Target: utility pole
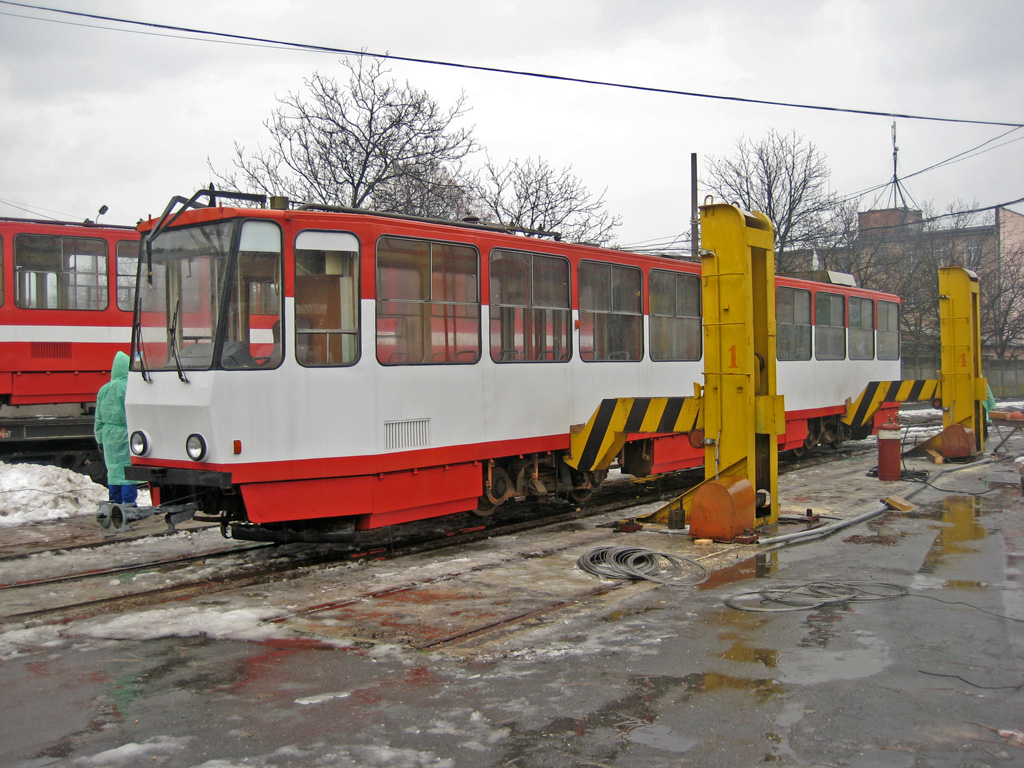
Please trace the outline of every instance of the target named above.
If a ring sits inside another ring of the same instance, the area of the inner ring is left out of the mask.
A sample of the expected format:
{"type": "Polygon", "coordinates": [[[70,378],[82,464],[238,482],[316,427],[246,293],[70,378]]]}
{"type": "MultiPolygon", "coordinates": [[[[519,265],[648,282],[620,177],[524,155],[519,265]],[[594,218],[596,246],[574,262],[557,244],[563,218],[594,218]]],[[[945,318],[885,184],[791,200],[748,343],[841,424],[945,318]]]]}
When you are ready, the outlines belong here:
{"type": "Polygon", "coordinates": [[[695,261],[699,256],[699,208],[698,204],[697,153],[691,153],[691,256],[695,261]]]}

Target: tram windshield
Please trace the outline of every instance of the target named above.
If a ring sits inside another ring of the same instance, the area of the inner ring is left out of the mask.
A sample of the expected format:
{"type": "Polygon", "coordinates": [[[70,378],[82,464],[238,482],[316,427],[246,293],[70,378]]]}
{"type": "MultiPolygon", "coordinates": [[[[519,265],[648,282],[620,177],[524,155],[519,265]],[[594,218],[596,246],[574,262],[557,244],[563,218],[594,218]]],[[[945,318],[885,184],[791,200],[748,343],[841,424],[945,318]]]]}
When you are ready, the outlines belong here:
{"type": "Polygon", "coordinates": [[[139,266],[132,348],[132,370],[176,370],[183,379],[185,371],[215,369],[254,369],[275,367],[281,362],[282,264],[281,231],[274,222],[230,220],[161,231],[142,253],[139,266]]]}

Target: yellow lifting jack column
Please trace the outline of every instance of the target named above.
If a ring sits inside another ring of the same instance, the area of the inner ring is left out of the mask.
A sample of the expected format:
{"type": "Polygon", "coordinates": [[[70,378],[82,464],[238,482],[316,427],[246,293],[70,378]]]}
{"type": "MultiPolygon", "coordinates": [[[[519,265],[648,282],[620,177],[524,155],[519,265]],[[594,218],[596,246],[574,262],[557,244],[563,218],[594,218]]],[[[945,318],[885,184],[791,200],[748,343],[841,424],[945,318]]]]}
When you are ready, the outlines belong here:
{"type": "Polygon", "coordinates": [[[985,417],[983,405],[988,395],[987,381],[982,377],[979,282],[975,273],[960,267],[944,267],[939,270],[941,359],[940,384],[944,428],[940,436],[942,454],[946,458],[962,458],[982,452],[984,448],[984,429],[985,417]]]}
{"type": "Polygon", "coordinates": [[[858,398],[847,402],[847,412],[842,421],[856,429],[868,425],[882,403],[915,402],[940,399],[943,415],[943,432],[911,448],[906,454],[930,453],[946,459],[967,458],[983,451],[985,421],[984,404],[988,397],[988,383],[982,376],[979,289],[979,282],[975,273],[960,267],[944,267],[939,270],[939,295],[941,366],[938,379],[870,382],[858,398]]]}
{"type": "Polygon", "coordinates": [[[778,521],[778,435],[786,429],[784,403],[776,388],[776,335],[773,227],[766,216],[719,203],[701,207],[702,255],[702,297],[705,344],[705,382],[702,399],[705,463],[705,481],[649,518],[678,524],[680,508],[687,510],[691,536],[730,542],[752,534],[756,527],[778,521]]]}

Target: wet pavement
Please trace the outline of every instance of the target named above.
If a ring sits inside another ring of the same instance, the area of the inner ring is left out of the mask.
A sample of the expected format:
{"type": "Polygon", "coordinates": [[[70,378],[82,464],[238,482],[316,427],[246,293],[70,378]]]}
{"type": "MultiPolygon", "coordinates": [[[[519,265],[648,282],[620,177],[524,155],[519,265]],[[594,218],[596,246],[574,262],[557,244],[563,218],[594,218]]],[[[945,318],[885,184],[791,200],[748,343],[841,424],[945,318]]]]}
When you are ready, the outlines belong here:
{"type": "MultiPolygon", "coordinates": [[[[875,461],[869,456],[782,477],[779,495],[792,514],[811,508],[829,518],[849,518],[878,507],[880,496],[912,495],[913,510],[888,512],[819,540],[783,547],[704,545],[648,526],[636,533],[616,533],[585,520],[439,552],[323,570],[283,583],[216,593],[203,600],[63,626],[7,627],[0,637],[0,765],[9,766],[439,766],[443,767],[666,766],[1011,766],[1024,764],[1024,747],[1012,742],[1024,726],[1024,598],[1020,583],[1024,548],[1024,512],[1018,474],[1012,463],[984,463],[931,478],[935,487],[880,482],[865,475],[875,461]],[[709,581],[697,587],[603,581],[574,568],[577,556],[606,542],[646,547],[699,559],[714,570],[709,581]],[[723,600],[776,583],[882,582],[907,591],[904,597],[768,613],[733,610],[723,600]]],[[[1024,438],[1012,438],[1007,447],[1024,453],[1024,438]]],[[[908,468],[941,470],[920,460],[908,468]]]]}

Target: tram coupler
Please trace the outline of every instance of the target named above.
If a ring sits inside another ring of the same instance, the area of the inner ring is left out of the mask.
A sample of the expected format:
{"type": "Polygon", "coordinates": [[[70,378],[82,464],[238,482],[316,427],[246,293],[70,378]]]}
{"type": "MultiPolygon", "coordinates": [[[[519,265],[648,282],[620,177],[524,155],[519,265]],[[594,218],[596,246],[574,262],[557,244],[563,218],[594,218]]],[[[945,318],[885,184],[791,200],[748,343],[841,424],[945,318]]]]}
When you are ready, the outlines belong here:
{"type": "Polygon", "coordinates": [[[177,524],[193,518],[199,510],[198,504],[193,503],[155,507],[150,506],[140,507],[130,504],[123,504],[108,501],[100,503],[97,515],[97,521],[102,529],[119,533],[130,530],[132,523],[163,513],[168,527],[168,532],[174,532],[177,524]]]}

